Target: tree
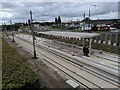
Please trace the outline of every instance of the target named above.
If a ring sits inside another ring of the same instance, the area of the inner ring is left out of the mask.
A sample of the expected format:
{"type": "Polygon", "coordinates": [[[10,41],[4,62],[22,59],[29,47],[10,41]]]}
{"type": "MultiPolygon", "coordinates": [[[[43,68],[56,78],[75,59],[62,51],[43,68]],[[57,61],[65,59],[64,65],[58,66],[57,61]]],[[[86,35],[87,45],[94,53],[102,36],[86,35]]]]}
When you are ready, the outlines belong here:
{"type": "Polygon", "coordinates": [[[55,22],[57,25],[58,21],[57,18],[55,18],[55,22]]]}
{"type": "Polygon", "coordinates": [[[115,24],[119,24],[119,20],[115,19],[112,19],[112,23],[115,24]]]}
{"type": "Polygon", "coordinates": [[[25,22],[23,22],[23,26],[26,26],[25,22]]]}
{"type": "Polygon", "coordinates": [[[28,18],[28,24],[30,27],[30,20],[28,18]]]}
{"type": "Polygon", "coordinates": [[[58,19],[58,23],[61,24],[61,19],[59,15],[58,19]]]}
{"type": "Polygon", "coordinates": [[[28,25],[27,20],[25,24],[27,27],[28,25]]]}

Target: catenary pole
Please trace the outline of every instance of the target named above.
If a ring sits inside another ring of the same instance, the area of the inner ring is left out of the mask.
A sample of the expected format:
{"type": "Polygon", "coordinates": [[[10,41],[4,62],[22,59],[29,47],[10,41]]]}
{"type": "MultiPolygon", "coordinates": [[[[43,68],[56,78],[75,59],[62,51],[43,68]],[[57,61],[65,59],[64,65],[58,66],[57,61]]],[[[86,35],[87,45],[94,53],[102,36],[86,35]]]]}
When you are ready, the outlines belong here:
{"type": "Polygon", "coordinates": [[[35,44],[35,39],[34,32],[33,28],[34,30],[32,22],[33,21],[32,16],[32,11],[30,11],[30,25],[32,33],[33,39],[33,48],[34,54],[34,58],[37,59],[36,55],[35,44]]]}
{"type": "Polygon", "coordinates": [[[13,29],[12,26],[12,20],[10,20],[11,29],[12,33],[12,38],[13,38],[12,42],[16,41],[14,39],[14,34],[12,30],[13,29]]]}

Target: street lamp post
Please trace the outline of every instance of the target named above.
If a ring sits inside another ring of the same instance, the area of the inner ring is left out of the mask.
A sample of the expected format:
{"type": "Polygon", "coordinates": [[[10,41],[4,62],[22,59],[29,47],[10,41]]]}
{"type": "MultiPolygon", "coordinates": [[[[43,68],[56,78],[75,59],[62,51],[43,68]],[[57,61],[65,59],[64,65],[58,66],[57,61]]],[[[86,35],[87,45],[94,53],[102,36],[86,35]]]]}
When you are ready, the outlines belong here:
{"type": "Polygon", "coordinates": [[[90,10],[92,6],[95,7],[98,5],[90,5],[89,8],[89,28],[91,28],[90,21],[90,13],[91,15],[90,10]]]}
{"type": "MultiPolygon", "coordinates": [[[[95,7],[98,5],[90,5],[89,8],[89,29],[91,29],[90,18],[90,10],[92,6],[95,7]]],[[[92,38],[90,38],[89,44],[90,54],[91,52],[91,46],[92,38]]]]}

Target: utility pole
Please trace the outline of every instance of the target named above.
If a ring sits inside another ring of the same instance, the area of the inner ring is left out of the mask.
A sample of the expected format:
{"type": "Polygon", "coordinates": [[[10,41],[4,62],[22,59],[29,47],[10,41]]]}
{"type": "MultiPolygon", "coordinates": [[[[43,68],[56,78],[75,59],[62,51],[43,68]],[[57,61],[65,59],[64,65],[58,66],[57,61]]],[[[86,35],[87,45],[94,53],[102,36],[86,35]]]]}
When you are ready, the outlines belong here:
{"type": "Polygon", "coordinates": [[[2,27],[1,31],[5,30],[4,29],[4,24],[2,22],[2,27]]]}
{"type": "Polygon", "coordinates": [[[5,21],[4,23],[4,31],[7,37],[7,27],[5,21]]]}
{"type": "Polygon", "coordinates": [[[14,34],[12,30],[12,21],[10,20],[11,29],[12,33],[12,38],[13,38],[12,42],[15,42],[14,38],[14,34]]]}
{"type": "Polygon", "coordinates": [[[83,16],[84,20],[83,26],[84,24],[83,28],[83,31],[85,31],[85,23],[86,25],[85,18],[85,12],[83,16]]]}
{"type": "Polygon", "coordinates": [[[4,29],[6,33],[6,23],[4,21],[4,29]]]}
{"type": "Polygon", "coordinates": [[[5,30],[5,23],[2,23],[2,32],[6,31],[5,30]]]}
{"type": "Polygon", "coordinates": [[[30,11],[30,16],[31,20],[30,21],[30,25],[32,33],[33,39],[33,48],[34,54],[34,58],[37,59],[36,55],[35,46],[35,39],[33,27],[32,20],[33,22],[32,15],[32,11],[30,11]]]}
{"type": "Polygon", "coordinates": [[[2,24],[2,30],[4,31],[5,30],[5,26],[3,22],[2,24]]]}

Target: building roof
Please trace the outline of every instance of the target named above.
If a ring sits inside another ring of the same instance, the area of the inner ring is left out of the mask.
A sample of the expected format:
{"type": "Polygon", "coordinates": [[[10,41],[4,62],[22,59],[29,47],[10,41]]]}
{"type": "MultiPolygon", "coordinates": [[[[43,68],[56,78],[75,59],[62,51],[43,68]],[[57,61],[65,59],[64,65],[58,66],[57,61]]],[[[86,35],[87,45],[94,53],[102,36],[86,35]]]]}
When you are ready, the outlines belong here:
{"type": "MultiPolygon", "coordinates": [[[[89,20],[91,24],[112,24],[116,22],[114,21],[120,21],[120,19],[101,19],[97,20],[85,19],[86,22],[89,22],[89,20]]],[[[84,22],[84,20],[80,21],[83,22],[84,22]]]]}
{"type": "Polygon", "coordinates": [[[99,19],[95,20],[89,19],[87,16],[86,18],[80,21],[74,21],[62,22],[62,24],[71,24],[72,23],[77,24],[81,23],[85,21],[87,23],[91,22],[89,23],[94,24],[114,24],[117,20],[120,24],[120,19],[99,19]]]}
{"type": "Polygon", "coordinates": [[[56,31],[49,31],[45,32],[37,32],[39,33],[48,35],[59,36],[73,38],[91,38],[101,35],[97,33],[87,33],[83,32],[85,33],[81,32],[83,33],[74,32],[70,32],[56,31]]]}

